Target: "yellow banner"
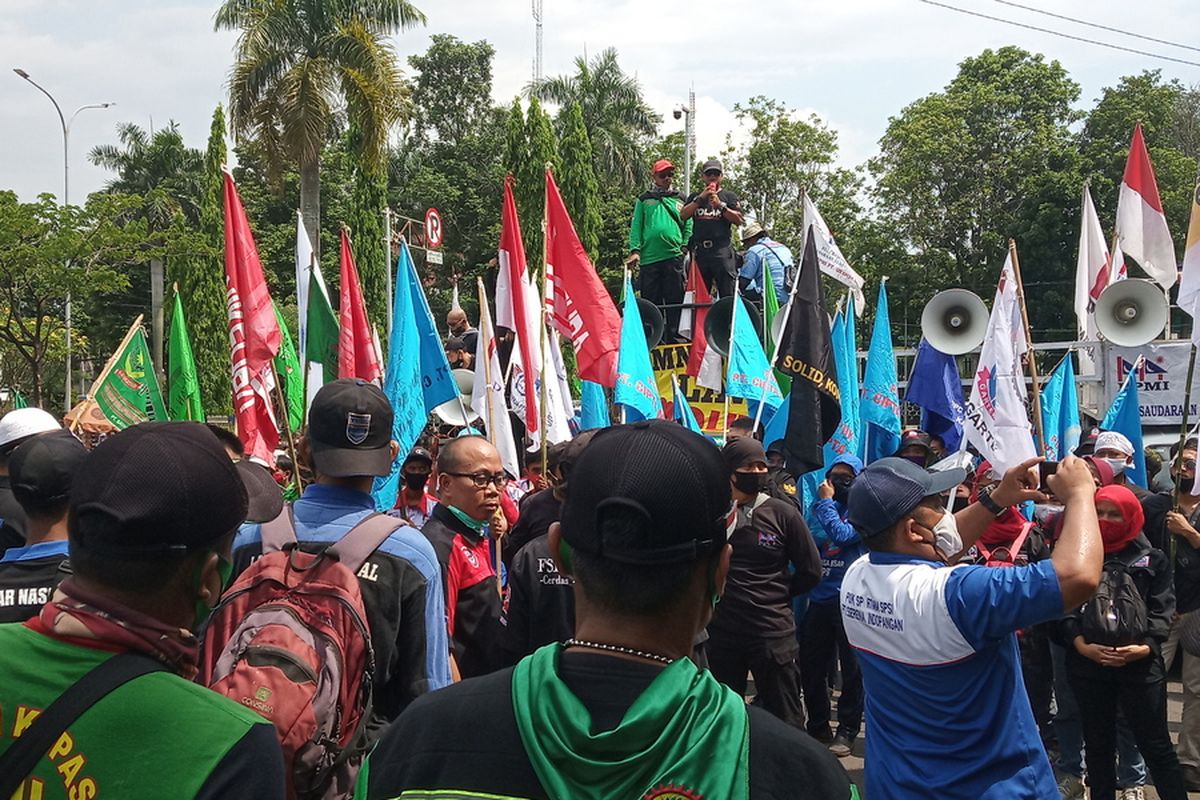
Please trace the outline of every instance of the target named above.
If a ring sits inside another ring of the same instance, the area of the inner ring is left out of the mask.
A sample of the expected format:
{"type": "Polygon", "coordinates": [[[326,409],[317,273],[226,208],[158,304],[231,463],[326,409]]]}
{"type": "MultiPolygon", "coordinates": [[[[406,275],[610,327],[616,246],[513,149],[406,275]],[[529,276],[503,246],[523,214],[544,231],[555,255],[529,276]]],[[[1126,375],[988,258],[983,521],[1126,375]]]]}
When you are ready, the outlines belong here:
{"type": "MultiPolygon", "coordinates": [[[[662,400],[665,416],[669,419],[673,417],[673,398],[672,375],[677,376],[681,392],[687,400],[703,431],[708,434],[722,436],[727,425],[722,421],[725,410],[725,399],[723,393],[702,387],[686,371],[690,347],[687,343],[656,346],[651,352],[651,361],[655,374],[657,387],[662,400]]],[[[728,422],[747,415],[747,403],[742,399],[730,399],[728,422]]]]}

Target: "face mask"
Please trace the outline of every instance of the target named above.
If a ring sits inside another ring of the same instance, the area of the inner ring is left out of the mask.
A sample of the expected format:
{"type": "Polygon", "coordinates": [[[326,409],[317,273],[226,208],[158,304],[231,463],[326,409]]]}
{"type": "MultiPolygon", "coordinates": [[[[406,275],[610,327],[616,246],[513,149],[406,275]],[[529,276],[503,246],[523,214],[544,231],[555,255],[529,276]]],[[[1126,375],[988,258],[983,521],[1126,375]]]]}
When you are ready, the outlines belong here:
{"type": "Polygon", "coordinates": [[[454,506],[446,506],[456,518],[473,531],[477,533],[481,533],[488,522],[477,520],[467,514],[463,511],[454,506]]]}
{"type": "Polygon", "coordinates": [[[841,478],[831,481],[834,489],[833,499],[837,502],[843,505],[847,505],[849,491],[853,483],[854,478],[841,478]]]}
{"type": "Polygon", "coordinates": [[[405,473],[404,480],[407,488],[413,492],[422,491],[426,485],[429,477],[428,473],[405,473]]]}
{"type": "MultiPolygon", "coordinates": [[[[209,605],[204,599],[198,598],[196,602],[192,630],[199,631],[211,615],[214,607],[209,605]]],[[[218,552],[217,570],[221,581],[221,594],[228,586],[232,576],[233,564],[218,552]]]]}
{"type": "Polygon", "coordinates": [[[1126,534],[1126,526],[1124,522],[1115,520],[1105,519],[1100,519],[1098,522],[1102,540],[1104,544],[1105,553],[1112,552],[1124,545],[1124,541],[1126,534]]]}
{"type": "Polygon", "coordinates": [[[1195,481],[1195,476],[1191,477],[1181,477],[1179,481],[1179,488],[1182,493],[1191,493],[1193,489],[1195,481]]]}
{"type": "Polygon", "coordinates": [[[944,558],[955,555],[963,549],[963,545],[957,526],[956,519],[952,514],[944,513],[933,528],[935,539],[935,545],[944,558]]]}
{"type": "Polygon", "coordinates": [[[749,495],[756,495],[761,492],[768,476],[767,473],[758,473],[734,472],[732,476],[733,485],[739,492],[749,495]]]}
{"type": "Polygon", "coordinates": [[[1103,460],[1111,467],[1114,477],[1121,475],[1129,466],[1125,459],[1107,458],[1103,460]]]}

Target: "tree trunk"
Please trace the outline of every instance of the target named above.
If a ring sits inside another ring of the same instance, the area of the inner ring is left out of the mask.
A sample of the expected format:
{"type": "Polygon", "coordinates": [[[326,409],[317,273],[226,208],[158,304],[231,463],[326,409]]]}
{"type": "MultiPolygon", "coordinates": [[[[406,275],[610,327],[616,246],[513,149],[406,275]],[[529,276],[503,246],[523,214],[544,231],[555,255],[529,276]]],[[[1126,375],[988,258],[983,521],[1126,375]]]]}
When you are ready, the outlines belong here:
{"type": "Polygon", "coordinates": [[[314,257],[319,259],[320,253],[320,171],[319,159],[315,159],[310,162],[301,162],[300,167],[300,209],[302,218],[314,252],[314,257]]]}

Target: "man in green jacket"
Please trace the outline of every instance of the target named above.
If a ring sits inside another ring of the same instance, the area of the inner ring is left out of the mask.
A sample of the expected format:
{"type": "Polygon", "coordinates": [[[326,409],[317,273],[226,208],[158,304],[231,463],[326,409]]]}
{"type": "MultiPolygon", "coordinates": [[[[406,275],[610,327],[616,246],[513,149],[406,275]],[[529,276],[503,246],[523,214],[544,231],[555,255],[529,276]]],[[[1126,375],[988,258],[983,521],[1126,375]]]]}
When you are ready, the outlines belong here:
{"type": "Polygon", "coordinates": [[[630,227],[629,245],[631,253],[630,264],[640,264],[640,296],[658,306],[675,305],[665,311],[664,343],[678,342],[678,329],[685,284],[685,259],[686,243],[691,236],[692,220],[682,220],[680,212],[684,203],[678,192],[670,189],[676,169],[669,160],[661,159],[653,165],[653,188],[641,195],[636,201],[630,227]]]}
{"type": "Polygon", "coordinates": [[[234,534],[246,516],[248,501],[245,485],[217,438],[200,422],[155,422],[133,426],[103,441],[82,462],[71,483],[68,530],[72,575],[61,583],[48,603],[29,622],[0,625],[0,797],[51,800],[188,798],[192,800],[283,800],[285,783],[283,759],[273,725],[256,713],[195,683],[200,643],[194,633],[207,619],[231,571],[230,548],[234,534]],[[82,714],[51,726],[43,733],[51,743],[31,767],[7,764],[26,736],[38,742],[56,700],[77,684],[112,686],[96,668],[130,661],[144,669],[94,702],[82,703],[82,714]]]}

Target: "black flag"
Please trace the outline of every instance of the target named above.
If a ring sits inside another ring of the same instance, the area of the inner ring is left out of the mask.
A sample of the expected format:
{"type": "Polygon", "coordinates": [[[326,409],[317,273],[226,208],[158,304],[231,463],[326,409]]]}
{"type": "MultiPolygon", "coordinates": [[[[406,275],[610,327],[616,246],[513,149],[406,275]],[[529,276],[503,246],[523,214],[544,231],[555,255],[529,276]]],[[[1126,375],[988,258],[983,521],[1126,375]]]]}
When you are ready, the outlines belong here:
{"type": "Polygon", "coordinates": [[[833,356],[829,321],[820,274],[815,237],[810,230],[785,329],[782,331],[776,367],[792,380],[789,399],[789,416],[783,446],[787,468],[796,477],[824,466],[823,446],[832,437],[841,421],[840,394],[837,381],[836,363],[833,356]]]}

